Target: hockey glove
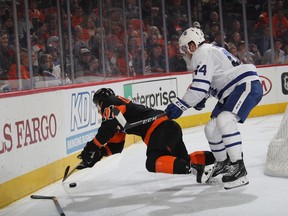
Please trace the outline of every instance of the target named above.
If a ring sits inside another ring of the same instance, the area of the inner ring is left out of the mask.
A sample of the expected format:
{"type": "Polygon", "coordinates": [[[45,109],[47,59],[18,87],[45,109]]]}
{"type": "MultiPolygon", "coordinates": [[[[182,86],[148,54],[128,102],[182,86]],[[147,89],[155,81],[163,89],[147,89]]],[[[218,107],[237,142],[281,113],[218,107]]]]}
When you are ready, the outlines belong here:
{"type": "MultiPolygon", "coordinates": [[[[92,141],[88,142],[87,143],[80,155],[77,156],[77,158],[82,160],[83,166],[84,164],[83,168],[89,167],[93,167],[96,163],[102,159],[103,155],[103,151],[105,151],[105,148],[100,148],[97,146],[95,144],[92,139],[92,141]]],[[[77,168],[79,169],[80,168],[81,170],[81,167],[77,168]]]]}
{"type": "Polygon", "coordinates": [[[193,107],[195,110],[200,111],[204,108],[205,108],[205,104],[207,100],[207,98],[202,99],[198,104],[197,104],[193,107]]]}
{"type": "Polygon", "coordinates": [[[167,112],[167,117],[171,119],[175,119],[180,117],[182,115],[183,111],[185,111],[189,108],[190,108],[188,104],[184,101],[177,97],[173,102],[169,104],[165,110],[166,114],[167,112]]]}

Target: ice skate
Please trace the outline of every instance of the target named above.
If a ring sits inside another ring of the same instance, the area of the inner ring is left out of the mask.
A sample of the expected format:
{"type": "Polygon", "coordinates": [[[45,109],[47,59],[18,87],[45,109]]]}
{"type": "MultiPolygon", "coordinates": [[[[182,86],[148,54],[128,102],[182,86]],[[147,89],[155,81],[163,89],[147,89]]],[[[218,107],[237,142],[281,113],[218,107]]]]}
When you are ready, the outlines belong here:
{"type": "Polygon", "coordinates": [[[190,172],[195,175],[196,175],[196,181],[199,183],[206,183],[210,178],[213,172],[214,168],[214,164],[207,165],[197,164],[192,164],[191,166],[191,170],[190,172]]]}
{"type": "Polygon", "coordinates": [[[230,189],[242,186],[247,185],[249,182],[246,176],[247,174],[247,172],[242,158],[241,160],[239,160],[234,163],[231,162],[231,163],[227,172],[222,178],[222,182],[224,183],[224,188],[226,189],[230,189]]]}
{"type": "Polygon", "coordinates": [[[229,157],[227,158],[223,161],[217,162],[215,163],[215,167],[213,172],[212,177],[215,177],[219,175],[219,174],[223,174],[227,172],[228,169],[231,162],[230,161],[229,157]]]}

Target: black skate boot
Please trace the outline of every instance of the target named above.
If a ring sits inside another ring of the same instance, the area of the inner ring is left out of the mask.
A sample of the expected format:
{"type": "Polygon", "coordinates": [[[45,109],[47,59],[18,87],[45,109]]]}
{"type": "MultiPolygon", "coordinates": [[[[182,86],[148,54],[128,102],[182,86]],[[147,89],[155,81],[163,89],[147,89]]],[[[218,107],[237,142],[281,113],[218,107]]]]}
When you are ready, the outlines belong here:
{"type": "Polygon", "coordinates": [[[231,162],[228,170],[226,174],[222,176],[222,181],[224,184],[224,188],[226,189],[230,189],[246,185],[249,183],[248,179],[246,178],[247,172],[244,164],[243,159],[242,159],[233,163],[231,162]]]}
{"type": "Polygon", "coordinates": [[[231,162],[230,161],[229,157],[227,157],[224,161],[216,162],[215,164],[214,173],[213,171],[212,177],[215,177],[220,174],[226,173],[228,169],[231,162]]]}
{"type": "Polygon", "coordinates": [[[207,165],[201,164],[191,164],[190,173],[196,175],[196,179],[197,183],[206,183],[210,178],[213,172],[214,168],[214,164],[207,165]]]}

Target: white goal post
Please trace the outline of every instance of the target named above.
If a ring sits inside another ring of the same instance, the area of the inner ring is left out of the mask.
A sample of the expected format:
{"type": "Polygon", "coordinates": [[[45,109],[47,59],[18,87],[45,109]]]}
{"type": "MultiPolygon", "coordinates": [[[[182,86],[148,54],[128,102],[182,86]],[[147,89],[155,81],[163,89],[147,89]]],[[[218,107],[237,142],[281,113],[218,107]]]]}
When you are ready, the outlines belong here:
{"type": "Polygon", "coordinates": [[[288,177],[288,105],[279,128],[276,134],[272,140],[270,141],[267,154],[264,173],[271,176],[286,177],[288,177]]]}

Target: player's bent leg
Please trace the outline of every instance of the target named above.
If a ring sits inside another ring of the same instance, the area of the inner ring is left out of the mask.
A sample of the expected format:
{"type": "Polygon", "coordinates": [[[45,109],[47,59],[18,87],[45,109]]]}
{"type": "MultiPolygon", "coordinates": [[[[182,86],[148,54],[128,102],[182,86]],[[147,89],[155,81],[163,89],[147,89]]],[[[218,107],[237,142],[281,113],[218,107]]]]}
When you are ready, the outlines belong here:
{"type": "Polygon", "coordinates": [[[150,172],[160,173],[175,174],[189,174],[189,172],[190,166],[188,162],[182,159],[177,158],[173,156],[167,155],[161,155],[161,153],[154,152],[149,154],[146,161],[146,169],[150,172]]]}
{"type": "Polygon", "coordinates": [[[190,159],[191,167],[190,172],[195,175],[196,175],[196,181],[199,183],[206,183],[210,178],[212,174],[214,169],[214,165],[215,159],[212,152],[206,151],[197,151],[190,154],[190,159]]]}
{"type": "Polygon", "coordinates": [[[211,150],[216,159],[216,161],[223,161],[226,159],[227,155],[225,146],[222,139],[222,136],[217,127],[216,120],[216,118],[212,118],[206,125],[204,129],[205,134],[206,138],[207,139],[211,150]]]}
{"type": "Polygon", "coordinates": [[[237,116],[231,112],[226,111],[222,111],[218,116],[216,120],[218,130],[219,130],[222,136],[223,142],[225,146],[228,155],[229,155],[231,162],[234,162],[240,159],[242,159],[242,138],[237,126],[237,116]]]}

